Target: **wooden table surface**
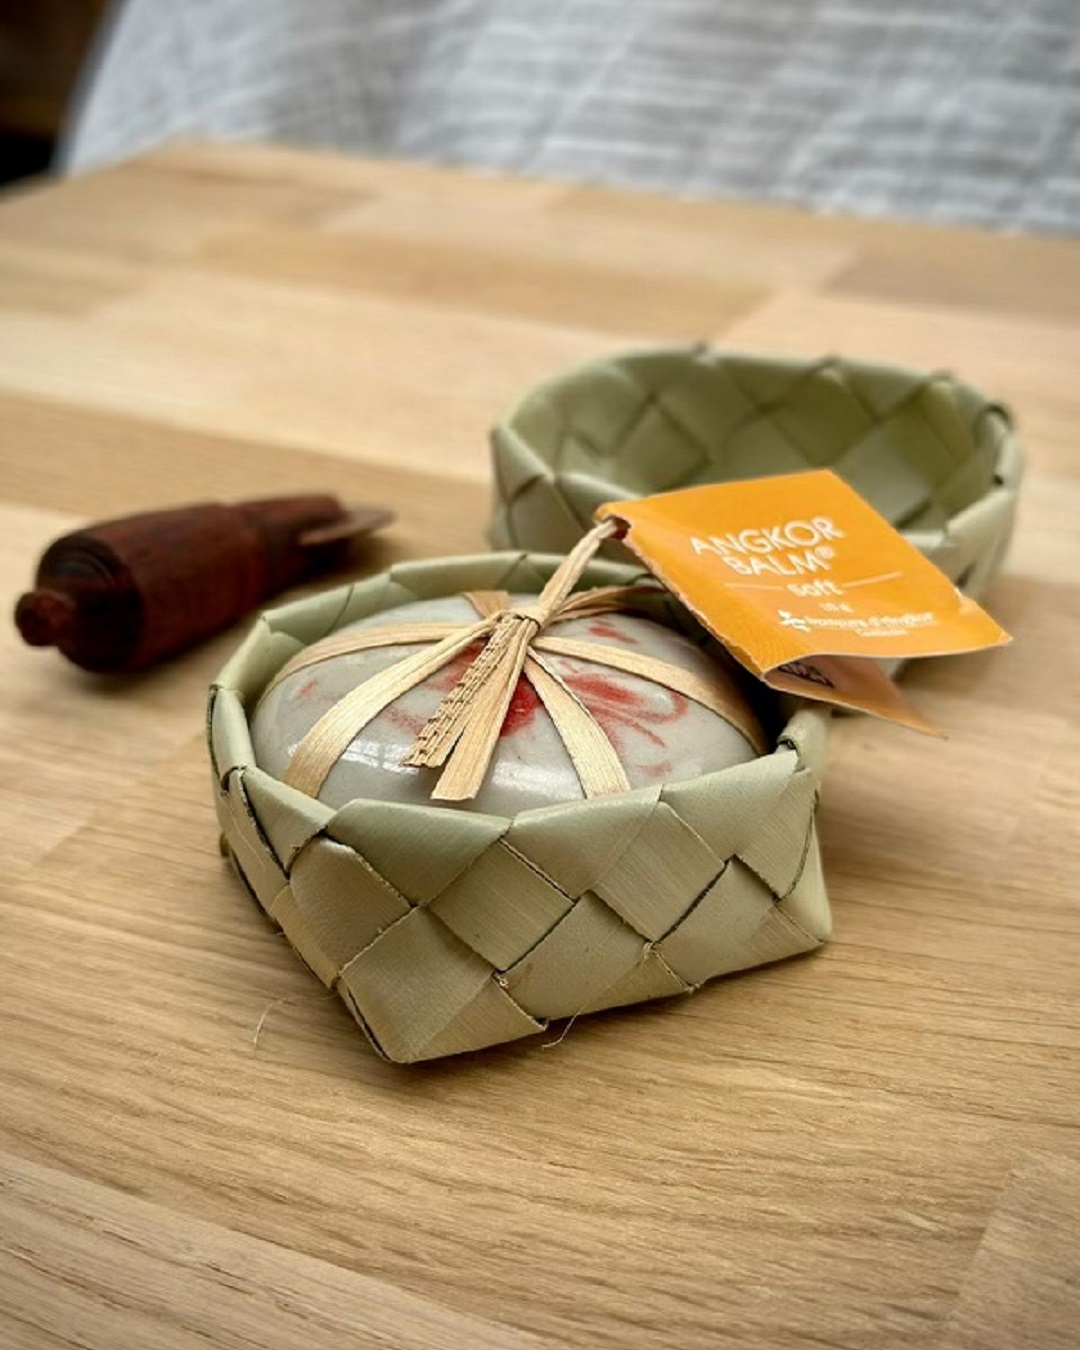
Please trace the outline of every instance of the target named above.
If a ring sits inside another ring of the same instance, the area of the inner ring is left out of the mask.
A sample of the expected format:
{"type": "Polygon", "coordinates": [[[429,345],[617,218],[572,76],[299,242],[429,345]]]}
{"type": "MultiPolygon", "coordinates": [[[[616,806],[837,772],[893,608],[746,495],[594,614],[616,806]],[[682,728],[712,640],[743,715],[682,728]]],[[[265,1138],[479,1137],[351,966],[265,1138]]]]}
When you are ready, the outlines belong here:
{"type": "Polygon", "coordinates": [[[1080,244],[594,190],[259,148],[179,146],[105,173],[10,195],[0,209],[0,576],[8,609],[48,540],[79,522],[160,504],[324,487],[401,513],[370,562],[480,549],[488,499],[487,428],[525,385],[570,363],[641,342],[708,338],[731,346],[949,368],[1011,405],[1031,455],[1015,549],[987,604],[1017,637],[1012,649],[920,666],[908,689],[952,734],[943,744],[856,718],[835,724],[821,819],[836,938],[821,954],[714,984],[693,998],[578,1021],[567,1035],[410,1070],[387,1066],[260,916],[220,859],[202,741],[204,689],[238,638],[232,633],[143,679],[95,679],[2,631],[0,722],[3,887],[0,906],[0,1346],[8,1347],[469,1347],[980,1347],[1074,1347],[1080,1326],[1080,840],[1079,829],[1080,244]]]}

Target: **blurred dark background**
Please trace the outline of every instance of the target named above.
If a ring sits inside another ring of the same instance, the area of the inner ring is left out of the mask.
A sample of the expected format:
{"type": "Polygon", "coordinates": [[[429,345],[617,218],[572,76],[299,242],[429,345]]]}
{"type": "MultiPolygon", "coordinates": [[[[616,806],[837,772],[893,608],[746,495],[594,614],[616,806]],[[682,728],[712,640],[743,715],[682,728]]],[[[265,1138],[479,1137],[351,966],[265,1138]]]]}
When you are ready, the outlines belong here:
{"type": "Polygon", "coordinates": [[[52,159],[62,121],[86,55],[106,9],[108,0],[0,0],[0,182],[6,183],[47,169],[52,159]]]}

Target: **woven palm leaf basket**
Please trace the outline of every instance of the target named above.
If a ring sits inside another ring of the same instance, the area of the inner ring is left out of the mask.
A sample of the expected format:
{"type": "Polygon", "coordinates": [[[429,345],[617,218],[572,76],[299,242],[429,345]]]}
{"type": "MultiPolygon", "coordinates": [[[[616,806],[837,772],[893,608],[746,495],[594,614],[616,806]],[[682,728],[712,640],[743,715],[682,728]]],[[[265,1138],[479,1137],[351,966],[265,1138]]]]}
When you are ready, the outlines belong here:
{"type": "MultiPolygon", "coordinates": [[[[209,743],[223,847],[257,901],[320,981],[336,990],[381,1056],[407,1063],[469,1051],[541,1032],[550,1021],[694,990],[708,979],[815,948],[829,935],[829,915],[813,821],[825,746],[826,715],[812,706],[769,704],[761,714],[768,738],[743,761],[724,769],[505,814],[369,796],[342,800],[297,778],[298,748],[284,771],[256,755],[259,709],[299,669],[312,670],[321,653],[335,651],[357,631],[406,605],[471,594],[511,593],[544,599],[565,558],[506,553],[399,565],[384,574],[265,613],[210,690],[209,743]]],[[[641,570],[593,558],[568,594],[571,607],[595,589],[643,586],[641,570]]],[[[704,646],[710,641],[678,603],[653,586],[651,618],[704,646]]]]}
{"type": "Polygon", "coordinates": [[[811,361],[725,352],[698,345],[618,355],[568,371],[530,389],[493,432],[496,502],[490,534],[494,546],[564,552],[589,527],[595,508],[605,502],[711,483],[825,467],[837,472],[967,594],[977,599],[998,571],[1009,542],[1023,467],[1023,455],[1005,412],[975,389],[950,377],[833,358],[811,361]]]}

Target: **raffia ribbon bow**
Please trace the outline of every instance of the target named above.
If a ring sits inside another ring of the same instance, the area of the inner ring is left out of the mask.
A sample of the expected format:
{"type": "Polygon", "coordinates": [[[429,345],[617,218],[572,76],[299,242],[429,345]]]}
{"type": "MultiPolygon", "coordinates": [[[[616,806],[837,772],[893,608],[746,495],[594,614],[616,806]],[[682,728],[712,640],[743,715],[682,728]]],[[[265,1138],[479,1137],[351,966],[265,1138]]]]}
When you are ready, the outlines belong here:
{"type": "Polygon", "coordinates": [[[604,730],[547,659],[551,655],[583,659],[661,684],[708,708],[734,726],[760,754],[763,750],[760,728],[721,678],[711,681],[664,661],[596,643],[546,634],[552,623],[622,610],[643,593],[641,587],[602,587],[570,594],[599,545],[619,531],[618,522],[607,519],[585,536],[562,562],[532,604],[512,608],[507,592],[466,592],[479,618],[473,623],[399,623],[331,635],[299,653],[281,669],[266,692],[297,671],[341,655],[388,646],[430,644],[356,687],[319,719],[298,745],[282,777],[287,785],[316,797],[330,772],[361,730],[390,704],[481,641],[482,649],[424,726],[403,762],[411,767],[443,769],[430,796],[438,801],[468,801],[480,791],[519,679],[526,678],[533,687],[565,745],[587,798],[630,789],[624,767],[604,730]]]}

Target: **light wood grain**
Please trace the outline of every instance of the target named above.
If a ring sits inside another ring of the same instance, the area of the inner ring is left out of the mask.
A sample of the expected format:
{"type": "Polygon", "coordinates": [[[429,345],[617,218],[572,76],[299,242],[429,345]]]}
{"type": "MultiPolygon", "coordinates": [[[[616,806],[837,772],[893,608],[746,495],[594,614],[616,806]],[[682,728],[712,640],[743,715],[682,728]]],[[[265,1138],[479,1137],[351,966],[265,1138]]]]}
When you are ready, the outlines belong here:
{"type": "Polygon", "coordinates": [[[387,1284],[163,1208],[133,1196],[33,1164],[0,1156],[0,1330],[5,1348],[76,1345],[91,1350],[193,1350],[211,1344],[219,1350],[318,1350],[322,1347],[392,1347],[396,1350],[544,1350],[541,1340],[444,1309],[387,1284]]]}
{"type": "Polygon", "coordinates": [[[657,1348],[1069,1345],[1080,1159],[1080,791],[1078,339],[1080,244],[709,204],[262,148],[177,146],[125,167],[8,199],[0,210],[0,580],[9,606],[47,539],[79,520],[167,502],[319,487],[396,507],[401,522],[372,548],[367,564],[482,548],[488,501],[486,429],[524,385],[566,363],[644,341],[684,338],[947,367],[1012,403],[1032,459],[1013,556],[989,603],[1017,637],[1011,649],[920,666],[909,690],[952,735],[940,745],[855,718],[837,722],[821,820],[837,930],[824,953],[716,984],[690,1000],[580,1020],[556,1046],[536,1041],[409,1071],[383,1065],[252,905],[219,860],[201,736],[203,690],[238,635],[227,635],[142,680],[99,681],[0,635],[0,804],[5,820],[0,917],[0,1343],[7,1347],[340,1343],[657,1348]]]}
{"type": "Polygon", "coordinates": [[[941,1350],[1073,1350],[1080,1339],[1080,1246],[1077,1242],[1077,1216],[1080,1212],[1080,1165],[1060,1158],[1035,1155],[1024,1159],[1010,1179],[989,1224],[941,1344],[941,1350]]]}

